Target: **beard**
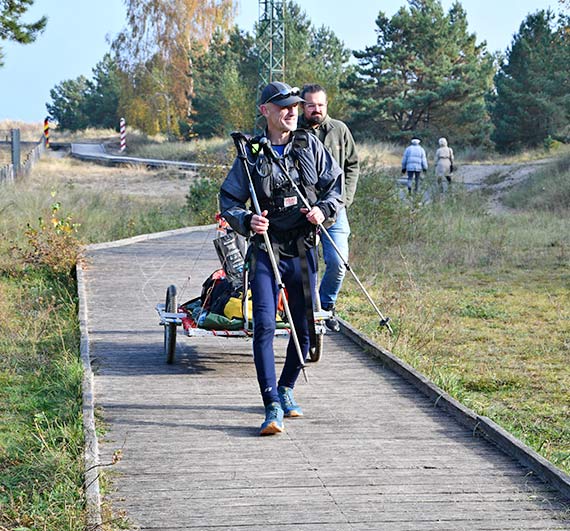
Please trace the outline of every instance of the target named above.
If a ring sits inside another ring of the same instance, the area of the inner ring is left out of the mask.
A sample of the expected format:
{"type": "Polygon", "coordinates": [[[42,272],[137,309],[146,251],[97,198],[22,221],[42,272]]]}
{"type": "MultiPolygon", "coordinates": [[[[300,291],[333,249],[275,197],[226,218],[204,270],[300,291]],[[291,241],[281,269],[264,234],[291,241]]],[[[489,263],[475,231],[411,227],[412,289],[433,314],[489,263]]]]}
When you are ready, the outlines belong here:
{"type": "Polygon", "coordinates": [[[321,125],[324,120],[326,116],[327,115],[315,115],[315,114],[310,116],[306,119],[310,126],[317,125],[321,125]]]}

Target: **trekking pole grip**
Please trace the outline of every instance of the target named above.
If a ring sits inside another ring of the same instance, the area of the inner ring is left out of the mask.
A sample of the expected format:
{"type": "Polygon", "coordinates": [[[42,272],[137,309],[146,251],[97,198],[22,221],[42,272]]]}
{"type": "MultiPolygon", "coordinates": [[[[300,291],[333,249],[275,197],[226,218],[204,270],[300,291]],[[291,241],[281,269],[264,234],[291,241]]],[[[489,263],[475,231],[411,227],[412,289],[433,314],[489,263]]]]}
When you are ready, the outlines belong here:
{"type": "Polygon", "coordinates": [[[241,159],[246,159],[245,145],[246,141],[247,143],[247,138],[244,134],[239,131],[235,131],[230,133],[237,151],[237,156],[241,159]]]}

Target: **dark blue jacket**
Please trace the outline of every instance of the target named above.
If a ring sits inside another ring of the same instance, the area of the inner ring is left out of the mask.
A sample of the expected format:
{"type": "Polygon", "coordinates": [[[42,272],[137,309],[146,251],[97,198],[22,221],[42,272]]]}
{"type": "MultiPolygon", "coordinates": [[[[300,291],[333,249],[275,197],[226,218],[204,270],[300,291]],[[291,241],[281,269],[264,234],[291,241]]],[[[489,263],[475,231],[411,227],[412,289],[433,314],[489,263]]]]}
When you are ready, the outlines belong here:
{"type": "MultiPolygon", "coordinates": [[[[267,209],[269,224],[268,234],[272,243],[278,244],[280,253],[283,257],[297,256],[297,240],[303,236],[307,247],[314,245],[314,225],[307,221],[305,214],[299,211],[303,206],[280,167],[262,153],[253,153],[250,146],[246,146],[248,167],[257,197],[262,209],[267,209]]],[[[291,134],[291,141],[296,134],[303,135],[302,147],[298,147],[298,142],[290,141],[284,148],[282,160],[292,178],[312,205],[319,206],[326,218],[333,218],[343,205],[342,197],[341,180],[342,170],[322,143],[312,135],[302,132],[291,134]]],[[[250,196],[249,179],[241,159],[236,158],[220,190],[220,208],[221,214],[235,231],[245,236],[250,236],[250,224],[253,207],[246,206],[250,196]]],[[[263,247],[263,238],[257,235],[253,238],[253,244],[263,247]]]]}

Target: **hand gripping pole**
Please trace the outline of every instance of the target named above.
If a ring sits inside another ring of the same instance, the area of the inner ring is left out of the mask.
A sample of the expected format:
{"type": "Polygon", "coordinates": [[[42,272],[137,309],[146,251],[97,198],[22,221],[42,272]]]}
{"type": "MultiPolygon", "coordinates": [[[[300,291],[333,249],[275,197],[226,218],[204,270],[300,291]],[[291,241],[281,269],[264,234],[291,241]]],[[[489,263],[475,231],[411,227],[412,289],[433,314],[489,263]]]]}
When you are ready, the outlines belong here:
{"type": "MultiPolygon", "coordinates": [[[[305,381],[308,382],[308,378],[306,372],[306,367],[303,355],[296,330],[293,321],[284,286],[273,250],[268,233],[265,232],[262,234],[274,275],[283,303],[288,322],[290,326],[292,338],[299,358],[300,365],[305,381]]],[[[261,210],[248,166],[247,156],[244,145],[248,139],[240,132],[232,132],[231,136],[236,147],[238,157],[242,162],[245,171],[248,178],[248,184],[251,198],[256,215],[261,215],[261,210]]]]}
{"type": "MultiPolygon", "coordinates": [[[[329,233],[321,223],[317,225],[326,237],[343,263],[347,271],[351,273],[354,279],[370,303],[380,318],[380,326],[385,326],[389,330],[390,334],[394,334],[389,322],[390,318],[384,316],[371,297],[356,274],[351,267],[347,258],[345,258],[329,233]]],[[[282,160],[276,157],[271,147],[269,139],[262,137],[258,141],[266,156],[278,165],[292,186],[300,200],[309,211],[312,207],[295,182],[290,175],[282,160]]]]}

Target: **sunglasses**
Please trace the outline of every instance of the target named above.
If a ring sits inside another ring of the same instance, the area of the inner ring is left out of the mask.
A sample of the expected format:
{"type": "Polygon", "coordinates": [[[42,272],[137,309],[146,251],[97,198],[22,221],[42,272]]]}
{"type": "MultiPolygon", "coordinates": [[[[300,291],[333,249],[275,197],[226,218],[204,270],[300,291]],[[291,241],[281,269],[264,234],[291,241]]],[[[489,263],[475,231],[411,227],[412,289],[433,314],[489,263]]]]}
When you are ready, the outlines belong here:
{"type": "Polygon", "coordinates": [[[268,103],[276,99],[285,99],[292,96],[299,96],[301,90],[297,87],[295,87],[290,90],[283,89],[277,93],[272,96],[267,100],[263,103],[268,103]]]}

